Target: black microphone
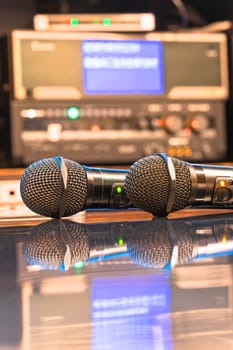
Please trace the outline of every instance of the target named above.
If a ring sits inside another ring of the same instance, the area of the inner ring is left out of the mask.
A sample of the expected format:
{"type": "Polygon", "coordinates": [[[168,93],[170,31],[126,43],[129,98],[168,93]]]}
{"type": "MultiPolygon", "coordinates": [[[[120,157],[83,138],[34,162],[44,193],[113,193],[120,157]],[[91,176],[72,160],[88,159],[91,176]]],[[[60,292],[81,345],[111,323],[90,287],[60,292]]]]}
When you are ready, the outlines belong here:
{"type": "Polygon", "coordinates": [[[165,216],[169,213],[178,210],[183,209],[189,206],[212,206],[219,208],[233,208],[233,167],[229,166],[217,166],[201,164],[193,164],[170,157],[163,153],[159,153],[141,159],[135,162],[129,169],[126,175],[124,185],[125,191],[128,198],[135,206],[156,216],[165,216]]]}
{"type": "Polygon", "coordinates": [[[127,170],[96,168],[87,167],[76,162],[58,156],[53,158],[48,158],[36,161],[27,167],[22,175],[20,182],[20,189],[22,200],[29,209],[40,215],[55,218],[60,218],[64,216],[70,216],[86,209],[97,208],[115,209],[116,208],[129,208],[131,204],[125,194],[123,186],[127,170]]]}

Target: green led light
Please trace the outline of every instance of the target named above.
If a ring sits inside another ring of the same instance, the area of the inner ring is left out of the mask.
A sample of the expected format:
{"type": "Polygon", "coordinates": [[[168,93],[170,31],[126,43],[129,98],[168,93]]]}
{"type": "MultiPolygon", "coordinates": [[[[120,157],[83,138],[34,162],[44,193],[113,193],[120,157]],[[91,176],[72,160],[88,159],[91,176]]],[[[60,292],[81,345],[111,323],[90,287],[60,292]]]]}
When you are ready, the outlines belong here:
{"type": "Polygon", "coordinates": [[[78,119],[80,116],[80,109],[76,107],[69,107],[67,110],[67,115],[69,119],[74,120],[78,119]]]}
{"type": "Polygon", "coordinates": [[[79,261],[75,263],[74,266],[75,268],[80,269],[84,267],[84,262],[83,261],[79,261]]]}
{"type": "Polygon", "coordinates": [[[73,26],[77,26],[79,23],[78,19],[77,18],[73,18],[70,20],[70,24],[73,26]]]}
{"type": "Polygon", "coordinates": [[[112,22],[110,18],[107,17],[103,19],[103,24],[104,26],[108,26],[111,25],[112,22]]]}
{"type": "Polygon", "coordinates": [[[121,246],[125,243],[124,242],[123,238],[119,238],[118,243],[119,246],[121,246]]]}
{"type": "Polygon", "coordinates": [[[122,194],[122,187],[118,186],[117,188],[116,186],[116,192],[120,194],[121,192],[122,194]]]}

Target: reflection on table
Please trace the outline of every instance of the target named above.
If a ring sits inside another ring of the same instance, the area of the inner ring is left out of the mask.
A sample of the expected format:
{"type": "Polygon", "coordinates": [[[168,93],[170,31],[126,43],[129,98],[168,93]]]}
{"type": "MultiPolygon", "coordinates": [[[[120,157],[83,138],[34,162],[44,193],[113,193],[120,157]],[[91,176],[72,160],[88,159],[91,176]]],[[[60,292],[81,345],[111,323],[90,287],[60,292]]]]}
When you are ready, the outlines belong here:
{"type": "Polygon", "coordinates": [[[233,293],[232,289],[233,273],[233,215],[229,214],[159,218],[151,218],[140,214],[132,219],[123,214],[122,221],[110,214],[109,221],[95,223],[91,220],[79,220],[75,217],[62,220],[42,220],[13,226],[3,225],[0,229],[1,260],[3,268],[0,276],[2,289],[0,300],[3,311],[0,316],[0,349],[79,349],[101,350],[106,349],[182,349],[203,349],[231,349],[233,344],[233,293]]]}

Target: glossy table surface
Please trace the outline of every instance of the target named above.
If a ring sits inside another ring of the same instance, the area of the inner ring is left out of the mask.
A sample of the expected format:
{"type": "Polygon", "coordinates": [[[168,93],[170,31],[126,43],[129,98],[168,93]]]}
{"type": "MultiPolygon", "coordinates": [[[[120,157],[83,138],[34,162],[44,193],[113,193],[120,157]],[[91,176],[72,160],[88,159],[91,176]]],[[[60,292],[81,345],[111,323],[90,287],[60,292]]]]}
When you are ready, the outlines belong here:
{"type": "Polygon", "coordinates": [[[171,214],[166,218],[153,218],[150,214],[137,210],[106,211],[106,210],[82,212],[72,217],[60,220],[54,220],[34,215],[20,216],[12,209],[10,215],[0,218],[0,349],[20,349],[24,350],[59,349],[103,350],[128,349],[162,350],[181,349],[233,349],[233,210],[187,209],[171,214]]]}

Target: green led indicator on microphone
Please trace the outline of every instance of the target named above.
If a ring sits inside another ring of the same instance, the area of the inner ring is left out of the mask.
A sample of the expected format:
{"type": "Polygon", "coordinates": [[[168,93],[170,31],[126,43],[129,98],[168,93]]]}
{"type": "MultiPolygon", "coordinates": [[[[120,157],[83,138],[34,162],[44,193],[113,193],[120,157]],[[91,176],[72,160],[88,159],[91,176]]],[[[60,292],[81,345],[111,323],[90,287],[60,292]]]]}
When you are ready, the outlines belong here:
{"type": "Polygon", "coordinates": [[[124,241],[122,237],[119,237],[118,241],[118,245],[121,246],[124,244],[124,241]]]}
{"type": "Polygon", "coordinates": [[[120,194],[121,192],[122,194],[122,187],[121,186],[117,186],[116,188],[116,192],[120,194]]]}

